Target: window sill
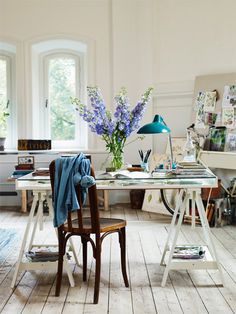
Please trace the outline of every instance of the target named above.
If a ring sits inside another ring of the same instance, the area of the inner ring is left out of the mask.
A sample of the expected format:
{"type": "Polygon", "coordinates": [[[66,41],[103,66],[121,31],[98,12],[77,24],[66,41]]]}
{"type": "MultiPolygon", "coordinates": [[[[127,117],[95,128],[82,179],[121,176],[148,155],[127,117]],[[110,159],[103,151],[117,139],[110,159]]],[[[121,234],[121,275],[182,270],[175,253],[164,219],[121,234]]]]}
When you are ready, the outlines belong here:
{"type": "Polygon", "coordinates": [[[22,154],[20,155],[27,154],[45,154],[47,155],[64,153],[73,154],[79,153],[82,151],[83,153],[90,154],[105,154],[109,153],[105,150],[93,150],[89,149],[85,150],[69,149],[58,149],[44,150],[20,151],[16,149],[5,149],[4,151],[0,151],[0,155],[15,154],[22,154]]]}

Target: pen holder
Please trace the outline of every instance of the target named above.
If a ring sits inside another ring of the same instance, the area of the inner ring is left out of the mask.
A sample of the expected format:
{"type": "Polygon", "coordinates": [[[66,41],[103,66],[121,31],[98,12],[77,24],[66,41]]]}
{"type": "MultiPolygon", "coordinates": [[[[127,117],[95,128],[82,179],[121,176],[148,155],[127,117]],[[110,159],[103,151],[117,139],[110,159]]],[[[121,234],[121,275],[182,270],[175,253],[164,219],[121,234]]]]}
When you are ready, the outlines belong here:
{"type": "Polygon", "coordinates": [[[149,172],[149,166],[148,162],[141,162],[141,169],[142,167],[144,172],[149,172]]]}

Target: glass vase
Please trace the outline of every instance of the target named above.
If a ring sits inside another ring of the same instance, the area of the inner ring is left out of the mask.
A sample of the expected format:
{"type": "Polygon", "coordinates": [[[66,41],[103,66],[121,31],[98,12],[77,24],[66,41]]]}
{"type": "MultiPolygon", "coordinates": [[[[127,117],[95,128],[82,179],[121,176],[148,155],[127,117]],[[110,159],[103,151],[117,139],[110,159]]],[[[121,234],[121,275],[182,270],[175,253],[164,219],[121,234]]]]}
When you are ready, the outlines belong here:
{"type": "Polygon", "coordinates": [[[114,147],[114,149],[112,150],[110,149],[108,157],[108,162],[106,162],[106,163],[108,167],[106,167],[106,171],[109,172],[116,171],[122,168],[123,164],[123,150],[118,148],[119,147],[114,147]]]}
{"type": "Polygon", "coordinates": [[[120,141],[115,137],[114,137],[113,136],[112,141],[109,142],[108,141],[106,146],[109,152],[108,157],[108,166],[109,167],[105,168],[110,170],[106,172],[116,171],[122,168],[123,164],[123,154],[124,150],[125,138],[121,141],[120,141]]]}
{"type": "Polygon", "coordinates": [[[123,164],[123,155],[122,151],[121,153],[117,153],[117,151],[115,155],[112,154],[111,157],[111,167],[114,168],[115,171],[121,169],[123,164]]]}

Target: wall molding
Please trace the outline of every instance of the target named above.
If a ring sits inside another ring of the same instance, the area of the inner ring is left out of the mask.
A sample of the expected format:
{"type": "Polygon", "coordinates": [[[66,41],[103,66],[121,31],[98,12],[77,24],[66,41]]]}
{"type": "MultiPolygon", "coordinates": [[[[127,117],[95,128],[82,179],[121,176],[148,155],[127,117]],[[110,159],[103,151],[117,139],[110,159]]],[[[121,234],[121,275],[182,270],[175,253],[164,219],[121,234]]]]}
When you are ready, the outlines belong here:
{"type": "Polygon", "coordinates": [[[189,103],[181,104],[161,104],[157,103],[153,105],[153,108],[159,108],[157,109],[168,108],[189,108],[190,106],[190,104],[189,103]]]}
{"type": "Polygon", "coordinates": [[[193,97],[193,91],[187,91],[185,92],[175,92],[163,93],[159,93],[153,96],[155,98],[161,99],[161,98],[165,99],[166,98],[188,98],[193,97]]]}
{"type": "Polygon", "coordinates": [[[194,90],[194,81],[182,81],[178,82],[174,82],[158,83],[156,86],[153,97],[153,108],[179,108],[188,107],[188,108],[192,105],[194,90]]]}
{"type": "Polygon", "coordinates": [[[156,84],[153,96],[153,98],[184,98],[191,97],[193,96],[194,86],[194,81],[190,80],[188,81],[183,81],[165,82],[161,82],[156,84]]]}

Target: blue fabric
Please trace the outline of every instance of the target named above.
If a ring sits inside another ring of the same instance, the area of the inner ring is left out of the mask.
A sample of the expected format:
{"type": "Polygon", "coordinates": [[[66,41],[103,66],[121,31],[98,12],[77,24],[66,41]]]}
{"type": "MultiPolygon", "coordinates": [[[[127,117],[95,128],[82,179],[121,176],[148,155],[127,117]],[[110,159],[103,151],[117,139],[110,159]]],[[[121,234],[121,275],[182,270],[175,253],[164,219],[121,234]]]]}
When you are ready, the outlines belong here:
{"type": "Polygon", "coordinates": [[[76,193],[76,185],[81,184],[81,197],[83,204],[86,200],[87,188],[95,184],[95,180],[90,174],[90,161],[82,152],[80,154],[74,157],[64,157],[58,158],[55,162],[54,194],[54,227],[57,227],[63,224],[66,220],[68,211],[76,210],[80,208],[77,198],[76,193]]]}

